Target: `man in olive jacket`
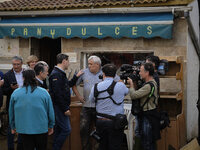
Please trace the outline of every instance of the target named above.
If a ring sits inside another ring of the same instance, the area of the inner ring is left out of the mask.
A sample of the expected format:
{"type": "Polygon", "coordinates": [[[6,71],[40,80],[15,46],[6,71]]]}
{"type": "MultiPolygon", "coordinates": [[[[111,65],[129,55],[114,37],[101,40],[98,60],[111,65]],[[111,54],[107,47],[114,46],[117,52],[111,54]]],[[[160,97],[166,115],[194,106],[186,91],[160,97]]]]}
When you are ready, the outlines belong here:
{"type": "Polygon", "coordinates": [[[143,106],[143,112],[139,115],[137,115],[137,119],[136,123],[139,128],[139,134],[141,138],[142,142],[143,149],[146,150],[156,150],[156,140],[160,138],[160,135],[159,122],[158,118],[154,117],[157,113],[156,106],[157,108],[158,103],[158,99],[157,84],[153,77],[154,72],[154,68],[152,64],[153,63],[146,63],[141,65],[140,70],[140,76],[145,82],[145,83],[140,89],[136,90],[135,89],[133,83],[133,82],[129,77],[128,82],[130,85],[130,96],[133,101],[137,99],[140,99],[140,106],[143,106]],[[150,97],[148,101],[147,100],[151,92],[152,92],[153,96],[150,97]],[[149,82],[153,85],[154,89],[152,88],[149,82]]]}

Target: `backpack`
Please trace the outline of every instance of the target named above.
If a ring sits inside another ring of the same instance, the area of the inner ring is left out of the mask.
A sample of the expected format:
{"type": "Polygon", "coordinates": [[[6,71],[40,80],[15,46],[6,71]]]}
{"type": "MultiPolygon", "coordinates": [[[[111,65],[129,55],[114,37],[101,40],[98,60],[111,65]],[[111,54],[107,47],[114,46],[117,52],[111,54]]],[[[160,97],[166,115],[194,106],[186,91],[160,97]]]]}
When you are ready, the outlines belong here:
{"type": "Polygon", "coordinates": [[[160,111],[159,113],[160,119],[159,117],[160,123],[160,130],[162,130],[166,128],[166,127],[170,127],[170,121],[168,113],[165,111],[160,111]]]}

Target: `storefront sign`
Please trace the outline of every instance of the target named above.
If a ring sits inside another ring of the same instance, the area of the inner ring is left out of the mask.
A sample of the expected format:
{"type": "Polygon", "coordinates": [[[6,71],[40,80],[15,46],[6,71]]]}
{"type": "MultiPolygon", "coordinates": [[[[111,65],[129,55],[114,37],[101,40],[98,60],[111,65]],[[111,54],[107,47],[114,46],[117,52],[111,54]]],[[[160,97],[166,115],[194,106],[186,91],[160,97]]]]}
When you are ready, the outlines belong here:
{"type": "Polygon", "coordinates": [[[63,37],[68,39],[71,38],[78,37],[83,39],[91,37],[99,38],[99,39],[107,37],[118,38],[126,37],[131,38],[137,38],[141,37],[148,38],[159,37],[169,39],[172,37],[172,33],[173,15],[168,13],[162,13],[160,14],[110,14],[77,16],[57,17],[33,18],[25,18],[9,19],[0,21],[0,38],[7,36],[12,38],[21,37],[25,38],[34,37],[39,38],[48,37],[54,39],[54,38],[63,37]]]}
{"type": "Polygon", "coordinates": [[[19,37],[27,38],[32,37],[40,38],[45,37],[49,37],[53,39],[56,38],[61,37],[68,38],[79,37],[84,39],[86,38],[93,37],[100,38],[109,37],[116,38],[127,37],[131,38],[146,37],[144,38],[160,37],[168,39],[171,38],[172,25],[121,25],[117,26],[62,26],[56,27],[42,26],[32,27],[34,26],[28,27],[30,26],[21,27],[15,26],[17,27],[4,27],[4,30],[2,31],[0,36],[2,37],[2,35],[6,35],[12,38],[19,37]]]}

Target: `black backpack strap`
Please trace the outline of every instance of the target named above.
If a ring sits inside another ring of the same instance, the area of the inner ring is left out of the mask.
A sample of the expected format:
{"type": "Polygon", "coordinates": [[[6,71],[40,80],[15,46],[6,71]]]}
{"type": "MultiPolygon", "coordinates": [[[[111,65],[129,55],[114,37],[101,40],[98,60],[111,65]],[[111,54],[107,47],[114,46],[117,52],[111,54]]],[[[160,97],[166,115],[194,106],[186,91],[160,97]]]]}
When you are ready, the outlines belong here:
{"type": "Polygon", "coordinates": [[[148,97],[142,106],[142,110],[143,108],[148,102],[153,95],[154,98],[154,103],[156,106],[157,108],[156,102],[155,104],[155,99],[156,99],[154,94],[155,88],[154,84],[152,82],[148,82],[144,84],[150,84],[151,89],[148,97]]]}
{"type": "MultiPolygon", "coordinates": [[[[95,104],[97,102],[98,98],[97,98],[99,94],[104,92],[108,90],[107,89],[102,91],[98,91],[97,87],[98,83],[97,82],[94,86],[94,92],[95,104]]],[[[104,97],[103,99],[105,99],[104,97]]],[[[106,96],[106,98],[107,98],[107,97],[106,96]]]]}
{"type": "Polygon", "coordinates": [[[112,97],[112,96],[114,92],[114,88],[117,82],[116,83],[113,79],[113,81],[109,87],[105,90],[101,91],[98,91],[97,86],[99,84],[95,84],[94,89],[94,90],[95,104],[97,101],[98,100],[103,100],[109,98],[113,101],[113,103],[117,105],[120,105],[124,102],[116,103],[115,101],[112,97]],[[97,98],[100,93],[106,92],[107,91],[109,95],[109,96],[101,98],[97,98]]]}
{"type": "Polygon", "coordinates": [[[97,97],[99,93],[97,87],[98,83],[97,82],[94,86],[94,91],[95,103],[97,102],[97,97]]]}
{"type": "Polygon", "coordinates": [[[114,92],[114,88],[117,82],[113,81],[112,83],[107,90],[107,91],[109,95],[107,98],[110,98],[113,102],[113,103],[117,105],[121,105],[123,101],[119,103],[115,103],[117,102],[112,98],[112,96],[114,92]]]}
{"type": "Polygon", "coordinates": [[[154,101],[153,102],[156,107],[158,106],[156,103],[156,98],[154,94],[155,88],[155,87],[152,81],[151,82],[147,82],[150,84],[151,88],[151,92],[149,96],[152,97],[153,96],[154,97],[154,101]]]}
{"type": "Polygon", "coordinates": [[[108,87],[107,91],[111,97],[112,94],[113,96],[114,90],[114,88],[117,82],[116,82],[113,80],[112,84],[108,87]]]}

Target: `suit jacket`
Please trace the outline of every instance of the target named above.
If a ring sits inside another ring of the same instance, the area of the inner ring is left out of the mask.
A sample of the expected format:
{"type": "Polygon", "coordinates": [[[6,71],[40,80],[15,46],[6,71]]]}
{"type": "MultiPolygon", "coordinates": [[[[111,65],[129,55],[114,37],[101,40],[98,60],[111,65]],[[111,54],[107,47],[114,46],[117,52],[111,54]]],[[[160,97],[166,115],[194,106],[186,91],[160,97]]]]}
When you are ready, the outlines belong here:
{"type": "Polygon", "coordinates": [[[43,88],[47,89],[46,80],[43,81],[43,85],[36,77],[37,85],[43,88]]]}
{"type": "Polygon", "coordinates": [[[3,92],[3,94],[7,96],[6,107],[6,108],[8,112],[9,105],[11,94],[12,94],[14,90],[11,88],[11,84],[14,82],[17,82],[16,79],[13,69],[10,70],[6,73],[4,75],[4,85],[2,86],[3,92]]]}
{"type": "Polygon", "coordinates": [[[70,87],[74,86],[75,85],[78,78],[76,75],[69,81],[67,78],[65,73],[58,68],[56,67],[55,66],[49,77],[49,92],[50,94],[54,105],[58,106],[60,110],[64,113],[65,111],[69,110],[70,102],[71,102],[70,87]]]}

